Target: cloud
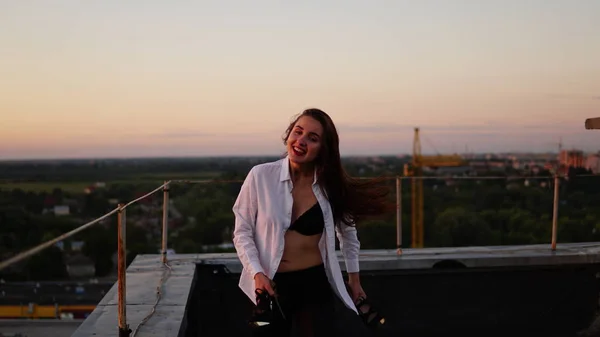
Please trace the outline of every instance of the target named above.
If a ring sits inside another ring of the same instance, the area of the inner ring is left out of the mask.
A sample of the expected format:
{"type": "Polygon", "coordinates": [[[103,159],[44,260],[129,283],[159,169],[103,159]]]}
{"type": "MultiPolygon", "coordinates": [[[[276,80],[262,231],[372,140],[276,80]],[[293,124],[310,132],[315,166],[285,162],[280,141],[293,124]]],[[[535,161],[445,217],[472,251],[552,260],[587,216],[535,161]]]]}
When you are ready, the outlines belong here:
{"type": "Polygon", "coordinates": [[[175,130],[171,131],[168,131],[150,134],[149,136],[152,137],[162,138],[175,139],[204,138],[218,136],[218,134],[214,133],[204,132],[200,131],[182,130],[175,130]]]}
{"type": "Polygon", "coordinates": [[[192,131],[168,131],[162,132],[149,134],[144,136],[155,138],[172,139],[198,139],[233,138],[255,137],[258,135],[264,134],[264,132],[258,131],[256,133],[228,132],[214,132],[192,131]]]}
{"type": "MultiPolygon", "coordinates": [[[[391,124],[385,123],[387,124],[356,125],[342,124],[338,126],[339,132],[362,133],[387,133],[400,132],[413,131],[416,125],[391,124]]],[[[481,125],[455,125],[432,125],[421,127],[419,128],[434,131],[462,131],[469,132],[477,128],[481,127],[481,125]]]]}
{"type": "Polygon", "coordinates": [[[600,100],[600,95],[595,95],[590,96],[589,94],[547,94],[546,97],[551,99],[572,100],[600,100]]]}
{"type": "MultiPolygon", "coordinates": [[[[421,133],[434,134],[466,134],[473,135],[478,134],[482,135],[503,134],[519,134],[542,133],[550,134],[579,131],[575,125],[572,126],[559,123],[545,124],[516,124],[492,122],[485,122],[480,124],[427,125],[423,123],[420,127],[421,133]]],[[[387,124],[354,125],[344,124],[338,127],[340,133],[361,134],[367,134],[404,133],[412,133],[415,127],[415,125],[387,124]]]]}
{"type": "Polygon", "coordinates": [[[253,129],[246,128],[246,130],[252,130],[243,132],[229,130],[227,131],[211,131],[187,129],[173,129],[145,134],[141,134],[140,136],[145,137],[169,139],[217,139],[217,138],[221,139],[225,138],[229,139],[236,138],[243,138],[274,135],[274,137],[278,138],[282,135],[284,130],[278,129],[257,128],[253,129]]]}

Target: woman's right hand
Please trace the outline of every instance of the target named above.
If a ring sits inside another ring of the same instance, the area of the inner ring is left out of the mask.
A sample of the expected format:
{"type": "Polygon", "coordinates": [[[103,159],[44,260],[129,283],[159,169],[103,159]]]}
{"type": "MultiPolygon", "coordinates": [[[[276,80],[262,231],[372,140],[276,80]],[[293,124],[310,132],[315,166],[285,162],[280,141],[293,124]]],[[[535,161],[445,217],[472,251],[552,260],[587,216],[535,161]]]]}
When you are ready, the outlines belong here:
{"type": "Polygon", "coordinates": [[[257,273],[254,277],[255,285],[255,289],[261,289],[266,290],[269,294],[269,295],[274,297],[275,293],[273,289],[271,280],[263,273],[261,272],[257,273]]]}

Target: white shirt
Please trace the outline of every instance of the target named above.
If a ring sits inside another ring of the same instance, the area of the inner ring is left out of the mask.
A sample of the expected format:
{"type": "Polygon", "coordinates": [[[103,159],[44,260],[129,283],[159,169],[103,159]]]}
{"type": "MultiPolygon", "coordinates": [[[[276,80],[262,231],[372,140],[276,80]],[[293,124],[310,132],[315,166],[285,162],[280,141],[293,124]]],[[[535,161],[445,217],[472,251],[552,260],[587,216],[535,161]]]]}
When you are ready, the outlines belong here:
{"type": "MultiPolygon", "coordinates": [[[[233,234],[233,242],[243,267],[238,285],[256,305],[254,277],[256,273],[263,272],[269,279],[273,279],[282,258],[285,243],[284,236],[291,223],[293,201],[292,192],[292,183],[289,170],[289,160],[287,157],[277,161],[257,165],[252,168],[245,179],[233,208],[235,216],[235,228],[233,234]]],[[[347,272],[359,272],[359,255],[360,243],[357,237],[356,228],[341,223],[342,229],[334,225],[333,213],[329,202],[322,193],[315,174],[312,189],[322,210],[325,223],[324,234],[318,244],[329,282],[335,292],[347,307],[357,312],[354,304],[345,286],[335,248],[335,232],[339,240],[347,272]]]]}

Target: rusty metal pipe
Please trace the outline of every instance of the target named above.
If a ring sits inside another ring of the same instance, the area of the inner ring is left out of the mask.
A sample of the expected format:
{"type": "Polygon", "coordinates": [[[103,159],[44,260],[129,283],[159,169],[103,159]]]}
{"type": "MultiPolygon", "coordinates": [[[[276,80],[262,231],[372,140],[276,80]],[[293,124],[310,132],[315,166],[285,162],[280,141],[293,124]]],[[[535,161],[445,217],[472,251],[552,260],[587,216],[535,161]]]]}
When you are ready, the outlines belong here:
{"type": "Polygon", "coordinates": [[[131,331],[127,325],[126,314],[126,210],[124,204],[118,204],[118,245],[117,249],[118,259],[118,315],[118,323],[119,337],[128,337],[131,331]]]}
{"type": "Polygon", "coordinates": [[[165,181],[163,192],[163,208],[162,231],[162,263],[167,263],[168,231],[168,223],[169,201],[169,191],[170,189],[169,182],[165,181]]]}
{"type": "Polygon", "coordinates": [[[557,227],[559,199],[559,188],[560,180],[557,172],[554,177],[554,188],[553,209],[552,228],[551,247],[552,251],[556,251],[557,239],[557,227]]]}
{"type": "Polygon", "coordinates": [[[397,255],[402,255],[402,218],[401,195],[401,179],[398,175],[396,178],[396,213],[397,211],[396,218],[396,229],[397,233],[396,237],[397,245],[397,255]]]}

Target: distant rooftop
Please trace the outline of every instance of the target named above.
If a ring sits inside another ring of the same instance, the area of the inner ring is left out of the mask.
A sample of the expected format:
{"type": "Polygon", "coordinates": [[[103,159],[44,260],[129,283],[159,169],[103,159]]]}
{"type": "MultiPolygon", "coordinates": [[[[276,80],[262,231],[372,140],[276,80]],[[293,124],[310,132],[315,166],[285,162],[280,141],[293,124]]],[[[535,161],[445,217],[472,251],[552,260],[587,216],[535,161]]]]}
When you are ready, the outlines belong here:
{"type": "Polygon", "coordinates": [[[0,336],[11,336],[20,334],[24,337],[70,337],[77,329],[82,322],[82,320],[32,320],[16,319],[14,320],[0,320],[0,336]]]}

